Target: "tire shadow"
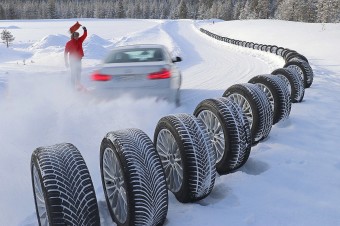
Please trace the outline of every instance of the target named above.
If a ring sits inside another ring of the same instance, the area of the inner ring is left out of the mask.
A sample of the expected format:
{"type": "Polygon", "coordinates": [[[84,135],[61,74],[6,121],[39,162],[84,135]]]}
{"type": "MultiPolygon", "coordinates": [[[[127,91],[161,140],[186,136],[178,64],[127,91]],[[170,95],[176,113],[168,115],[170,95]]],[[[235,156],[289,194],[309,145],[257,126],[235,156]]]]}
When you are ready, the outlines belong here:
{"type": "Polygon", "coordinates": [[[244,166],[240,168],[240,172],[241,171],[249,175],[259,175],[265,172],[270,168],[269,164],[266,163],[262,161],[253,159],[254,158],[249,158],[245,165],[244,166]]]}

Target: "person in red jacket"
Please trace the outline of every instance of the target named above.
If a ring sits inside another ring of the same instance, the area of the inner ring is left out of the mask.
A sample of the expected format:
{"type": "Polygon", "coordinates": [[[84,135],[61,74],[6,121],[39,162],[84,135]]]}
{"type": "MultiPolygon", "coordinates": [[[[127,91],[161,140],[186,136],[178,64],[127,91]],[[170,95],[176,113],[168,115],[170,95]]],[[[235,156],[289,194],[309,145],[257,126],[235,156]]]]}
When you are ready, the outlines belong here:
{"type": "Polygon", "coordinates": [[[81,61],[84,55],[84,53],[82,45],[84,41],[87,36],[87,31],[86,27],[82,27],[84,31],[83,36],[79,37],[79,32],[73,32],[71,36],[71,40],[66,43],[64,54],[65,64],[66,68],[70,67],[71,73],[71,80],[73,87],[77,88],[78,90],[81,86],[80,82],[81,74],[81,61]]]}

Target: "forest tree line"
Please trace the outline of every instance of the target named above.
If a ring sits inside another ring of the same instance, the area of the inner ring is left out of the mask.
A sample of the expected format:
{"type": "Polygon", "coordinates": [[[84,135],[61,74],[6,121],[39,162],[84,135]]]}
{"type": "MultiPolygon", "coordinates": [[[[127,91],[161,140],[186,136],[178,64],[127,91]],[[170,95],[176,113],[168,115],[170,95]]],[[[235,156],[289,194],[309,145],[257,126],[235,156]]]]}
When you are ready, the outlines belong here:
{"type": "Polygon", "coordinates": [[[79,18],[126,18],[149,19],[207,19],[214,18],[226,20],[253,19],[277,19],[293,21],[331,23],[335,23],[340,21],[340,0],[1,0],[0,5],[0,20],[23,19],[56,19],[79,18]]]}

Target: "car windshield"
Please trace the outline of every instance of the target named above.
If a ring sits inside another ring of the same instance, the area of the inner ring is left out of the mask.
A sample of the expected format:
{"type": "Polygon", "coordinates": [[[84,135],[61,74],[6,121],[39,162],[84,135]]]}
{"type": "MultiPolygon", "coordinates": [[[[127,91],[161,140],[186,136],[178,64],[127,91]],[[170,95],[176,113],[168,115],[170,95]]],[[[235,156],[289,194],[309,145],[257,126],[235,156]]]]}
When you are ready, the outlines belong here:
{"type": "Polygon", "coordinates": [[[119,63],[138,62],[146,62],[163,61],[164,59],[163,52],[161,48],[137,48],[133,49],[124,49],[114,50],[104,61],[104,63],[119,63]]]}

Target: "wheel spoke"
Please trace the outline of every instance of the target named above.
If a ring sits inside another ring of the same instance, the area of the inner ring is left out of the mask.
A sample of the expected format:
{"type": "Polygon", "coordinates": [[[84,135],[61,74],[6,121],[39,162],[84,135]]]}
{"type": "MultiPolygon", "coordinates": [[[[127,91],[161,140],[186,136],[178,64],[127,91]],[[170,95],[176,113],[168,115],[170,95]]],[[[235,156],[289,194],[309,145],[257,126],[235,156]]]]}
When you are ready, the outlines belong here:
{"type": "Polygon", "coordinates": [[[230,98],[236,102],[236,104],[240,106],[245,114],[250,126],[250,128],[252,128],[253,120],[253,115],[251,107],[249,103],[244,96],[241,95],[237,93],[234,93],[229,96],[229,98],[230,98]]]}
{"type": "Polygon", "coordinates": [[[263,84],[259,83],[257,84],[260,88],[265,94],[267,97],[271,105],[271,108],[273,112],[274,110],[274,99],[273,95],[267,86],[266,86],[263,84]]]}
{"type": "Polygon", "coordinates": [[[34,187],[35,197],[37,208],[40,223],[44,226],[48,226],[49,225],[49,221],[47,213],[47,209],[45,200],[44,195],[44,193],[42,189],[40,177],[37,169],[35,165],[33,165],[33,179],[34,187]]]}
{"type": "Polygon", "coordinates": [[[159,133],[157,139],[157,144],[156,148],[161,158],[162,163],[166,176],[168,187],[172,192],[178,192],[182,185],[183,171],[181,157],[179,149],[176,141],[170,131],[166,129],[162,129],[159,133]]]}
{"type": "Polygon", "coordinates": [[[213,144],[213,147],[215,151],[216,155],[216,160],[217,164],[223,157],[224,153],[224,143],[225,143],[223,130],[219,120],[216,116],[215,114],[208,110],[204,110],[199,113],[198,118],[202,120],[208,131],[211,140],[213,144]]]}
{"type": "Polygon", "coordinates": [[[104,165],[103,170],[106,194],[114,214],[119,221],[120,222],[125,222],[127,215],[127,195],[125,189],[125,184],[122,169],[119,160],[114,152],[111,148],[107,148],[104,152],[103,157],[103,161],[104,165]]]}

